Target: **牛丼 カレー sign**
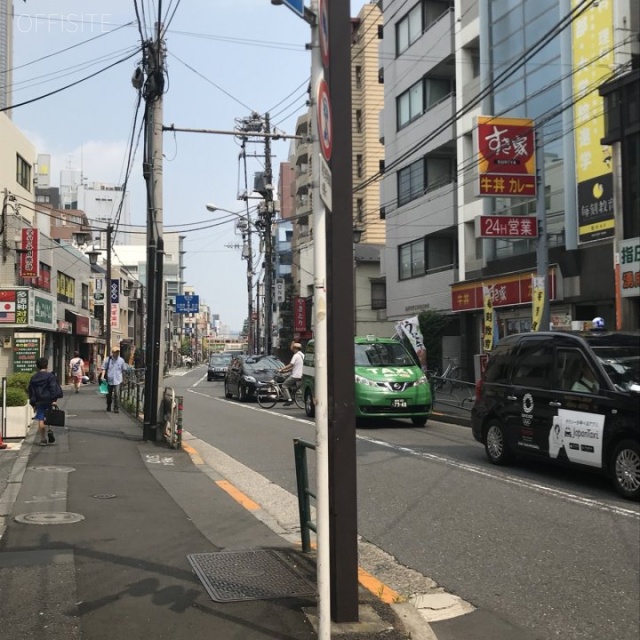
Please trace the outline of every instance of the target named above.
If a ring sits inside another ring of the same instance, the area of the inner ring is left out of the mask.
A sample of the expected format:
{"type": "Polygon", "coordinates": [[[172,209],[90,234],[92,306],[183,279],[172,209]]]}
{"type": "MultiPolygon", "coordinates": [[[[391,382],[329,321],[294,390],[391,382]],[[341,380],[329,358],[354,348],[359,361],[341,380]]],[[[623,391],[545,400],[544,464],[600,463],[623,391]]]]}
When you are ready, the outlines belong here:
{"type": "Polygon", "coordinates": [[[478,155],[478,174],[479,180],[477,192],[480,196],[531,198],[536,196],[536,166],[534,121],[529,119],[496,117],[490,116],[478,116],[476,130],[476,147],[478,155]]]}

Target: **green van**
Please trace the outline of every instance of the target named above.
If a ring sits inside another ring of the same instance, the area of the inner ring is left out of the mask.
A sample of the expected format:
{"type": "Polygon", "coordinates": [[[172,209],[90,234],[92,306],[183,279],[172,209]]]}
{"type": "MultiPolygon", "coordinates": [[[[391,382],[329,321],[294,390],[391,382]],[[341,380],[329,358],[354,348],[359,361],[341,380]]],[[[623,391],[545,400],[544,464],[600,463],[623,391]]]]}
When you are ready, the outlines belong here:
{"type": "MultiPolygon", "coordinates": [[[[355,414],[358,419],[369,418],[390,418],[405,417],[410,418],[415,426],[424,427],[432,409],[432,400],[430,386],[425,375],[412,356],[400,342],[389,338],[379,338],[369,335],[364,337],[355,337],[355,414]]],[[[314,397],[315,356],[314,351],[314,342],[312,339],[306,346],[302,382],[306,416],[313,417],[315,408],[314,397]]]]}

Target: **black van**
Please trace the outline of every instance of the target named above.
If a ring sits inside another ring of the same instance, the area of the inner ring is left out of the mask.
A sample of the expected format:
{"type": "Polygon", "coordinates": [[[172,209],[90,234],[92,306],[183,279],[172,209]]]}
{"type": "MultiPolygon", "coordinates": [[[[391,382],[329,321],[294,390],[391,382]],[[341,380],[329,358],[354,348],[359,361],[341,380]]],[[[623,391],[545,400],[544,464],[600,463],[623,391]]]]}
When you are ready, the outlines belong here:
{"type": "Polygon", "coordinates": [[[609,475],[619,493],[629,499],[640,499],[640,333],[594,332],[586,334],[567,332],[542,332],[514,335],[503,338],[491,354],[483,378],[476,384],[476,397],[471,419],[474,438],[484,444],[488,460],[494,464],[507,464],[514,455],[553,459],[565,464],[597,469],[609,475]]]}

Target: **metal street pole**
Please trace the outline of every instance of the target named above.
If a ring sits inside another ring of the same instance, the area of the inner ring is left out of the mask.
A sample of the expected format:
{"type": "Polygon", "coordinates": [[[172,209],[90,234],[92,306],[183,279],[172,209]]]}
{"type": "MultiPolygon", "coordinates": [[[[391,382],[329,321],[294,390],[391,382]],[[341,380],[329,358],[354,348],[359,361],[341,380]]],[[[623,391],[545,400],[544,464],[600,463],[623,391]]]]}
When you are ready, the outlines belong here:
{"type": "Polygon", "coordinates": [[[156,23],[156,41],[147,43],[145,50],[145,61],[146,79],[144,89],[144,95],[146,102],[146,136],[148,147],[145,151],[144,174],[147,185],[148,214],[147,219],[147,283],[149,302],[149,325],[147,333],[146,350],[145,400],[143,432],[143,440],[155,439],[159,413],[160,367],[164,360],[164,344],[161,338],[161,326],[163,321],[164,287],[163,261],[164,243],[162,236],[163,228],[163,198],[162,181],[163,135],[162,119],[163,114],[164,72],[164,45],[161,39],[162,24],[156,23]]]}
{"type": "Polygon", "coordinates": [[[546,193],[545,172],[544,151],[542,126],[539,126],[536,132],[537,183],[536,213],[538,229],[538,238],[536,248],[537,270],[537,277],[542,279],[544,298],[539,330],[548,331],[550,326],[549,281],[548,275],[549,267],[549,255],[546,214],[546,193]]]}
{"type": "Polygon", "coordinates": [[[329,494],[331,569],[331,603],[332,619],[337,622],[350,622],[359,620],[358,575],[356,441],[355,417],[354,345],[352,331],[354,310],[353,279],[343,277],[353,269],[352,153],[351,48],[351,30],[350,3],[339,0],[321,0],[320,7],[327,11],[328,16],[320,16],[321,42],[324,34],[328,42],[330,125],[333,144],[330,160],[330,171],[332,178],[332,206],[327,218],[327,345],[329,416],[329,494]],[[326,31],[321,27],[326,21],[328,25],[326,31]]]}
{"type": "Polygon", "coordinates": [[[265,313],[265,354],[270,355],[272,351],[273,299],[273,252],[272,217],[274,212],[273,181],[271,158],[270,115],[266,112],[265,117],[265,155],[265,206],[266,204],[264,237],[265,245],[265,301],[264,305],[265,313]]]}
{"type": "Polygon", "coordinates": [[[318,119],[318,94],[323,75],[323,65],[320,47],[318,21],[319,0],[312,0],[310,7],[312,16],[311,29],[311,87],[312,175],[312,209],[314,261],[314,333],[316,357],[315,384],[315,410],[317,477],[316,484],[317,506],[317,571],[319,639],[331,638],[332,591],[331,568],[330,527],[328,415],[327,321],[326,260],[326,211],[320,196],[319,184],[320,176],[320,151],[319,133],[316,128],[318,119]]]}

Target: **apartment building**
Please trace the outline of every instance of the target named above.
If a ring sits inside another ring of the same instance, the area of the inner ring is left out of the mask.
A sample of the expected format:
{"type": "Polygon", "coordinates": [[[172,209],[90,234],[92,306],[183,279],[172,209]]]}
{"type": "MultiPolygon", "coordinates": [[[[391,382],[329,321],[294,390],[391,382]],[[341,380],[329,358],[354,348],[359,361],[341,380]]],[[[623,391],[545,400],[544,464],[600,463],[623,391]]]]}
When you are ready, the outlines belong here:
{"type": "Polygon", "coordinates": [[[604,133],[602,100],[597,98],[597,86],[628,70],[637,51],[637,4],[628,1],[581,3],[571,0],[457,0],[450,2],[423,0],[413,3],[392,0],[384,5],[385,26],[380,61],[385,93],[382,119],[385,150],[385,173],[381,183],[381,208],[385,216],[387,244],[384,262],[389,317],[398,319],[432,308],[452,314],[451,333],[443,345],[443,354],[460,356],[468,373],[472,371],[473,355],[481,352],[484,325],[482,287],[490,287],[498,323],[498,336],[532,329],[531,281],[540,262],[538,239],[481,237],[476,228],[481,215],[536,215],[536,199],[508,196],[478,197],[477,116],[532,119],[535,123],[539,188],[544,197],[544,218],[539,220],[548,242],[548,276],[546,284],[553,328],[567,328],[601,315],[610,327],[615,325],[615,300],[613,239],[616,220],[624,214],[620,203],[615,201],[609,148],[601,143],[604,133]]]}

